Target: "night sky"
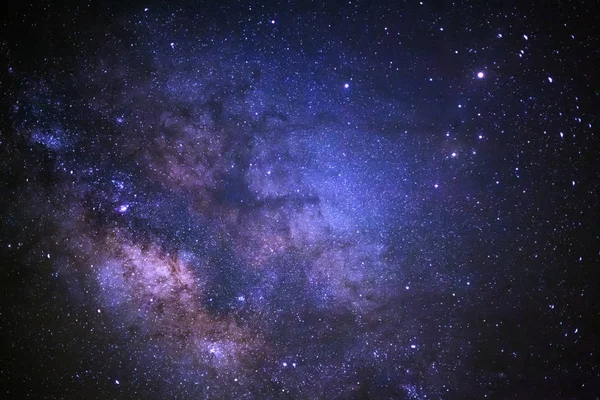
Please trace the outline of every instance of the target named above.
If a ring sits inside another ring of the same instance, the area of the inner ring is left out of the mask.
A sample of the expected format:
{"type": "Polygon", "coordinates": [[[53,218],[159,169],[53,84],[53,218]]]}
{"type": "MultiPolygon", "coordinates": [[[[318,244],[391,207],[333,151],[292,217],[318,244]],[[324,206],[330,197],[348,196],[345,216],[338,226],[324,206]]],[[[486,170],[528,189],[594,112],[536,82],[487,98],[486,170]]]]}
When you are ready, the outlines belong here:
{"type": "Polygon", "coordinates": [[[600,25],[592,2],[429,1],[167,2],[16,2],[0,13],[0,398],[16,399],[597,399],[600,394],[600,284],[600,140],[597,128],[599,111],[600,25]]]}

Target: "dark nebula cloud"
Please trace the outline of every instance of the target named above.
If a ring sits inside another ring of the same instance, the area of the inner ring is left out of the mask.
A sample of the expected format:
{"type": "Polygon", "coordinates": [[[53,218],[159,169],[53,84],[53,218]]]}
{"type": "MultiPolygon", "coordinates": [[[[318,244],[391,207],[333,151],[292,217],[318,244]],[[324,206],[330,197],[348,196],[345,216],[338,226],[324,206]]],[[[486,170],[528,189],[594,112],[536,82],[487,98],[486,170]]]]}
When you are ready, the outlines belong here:
{"type": "Polygon", "coordinates": [[[540,17],[541,9],[491,5],[375,4],[349,2],[335,5],[258,3],[112,6],[108,4],[31,5],[11,10],[1,30],[3,103],[1,153],[2,360],[0,374],[5,398],[414,399],[535,398],[557,399],[592,398],[600,391],[596,362],[598,233],[598,144],[595,133],[597,92],[593,66],[598,54],[591,13],[583,4],[549,11],[557,20],[540,17]]]}

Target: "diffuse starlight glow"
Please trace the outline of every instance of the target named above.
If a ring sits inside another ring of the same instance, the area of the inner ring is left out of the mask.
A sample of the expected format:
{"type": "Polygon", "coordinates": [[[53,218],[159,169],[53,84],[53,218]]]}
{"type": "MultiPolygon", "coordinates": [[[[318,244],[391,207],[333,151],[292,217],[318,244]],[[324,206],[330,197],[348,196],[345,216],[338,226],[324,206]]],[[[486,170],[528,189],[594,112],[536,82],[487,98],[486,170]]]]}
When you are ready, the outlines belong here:
{"type": "Polygon", "coordinates": [[[270,5],[213,4],[125,8],[93,3],[75,10],[44,4],[42,19],[29,21],[30,10],[12,14],[4,29],[18,36],[0,43],[10,65],[5,76],[8,139],[0,138],[0,245],[4,289],[2,333],[7,335],[0,375],[18,387],[2,386],[9,398],[406,399],[496,398],[501,397],[578,398],[594,382],[596,345],[582,305],[588,304],[597,258],[595,252],[595,181],[581,171],[600,164],[583,155],[595,146],[587,77],[594,74],[580,59],[575,69],[562,64],[575,56],[579,34],[569,19],[556,31],[529,26],[540,19],[520,17],[517,8],[483,4],[463,9],[420,2],[400,6],[353,2],[343,5],[297,3],[279,12],[270,5]],[[71,17],[90,11],[89,21],[71,17]],[[552,47],[541,42],[551,36],[552,47]]]}

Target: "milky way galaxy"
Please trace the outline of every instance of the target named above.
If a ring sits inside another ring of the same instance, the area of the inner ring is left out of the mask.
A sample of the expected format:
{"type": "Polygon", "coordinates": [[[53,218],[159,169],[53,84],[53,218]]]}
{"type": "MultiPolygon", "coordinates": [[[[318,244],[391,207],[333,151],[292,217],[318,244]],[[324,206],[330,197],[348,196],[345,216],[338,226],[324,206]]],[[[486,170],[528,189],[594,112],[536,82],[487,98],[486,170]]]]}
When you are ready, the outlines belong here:
{"type": "Polygon", "coordinates": [[[414,4],[266,4],[262,3],[168,5],[25,5],[11,12],[3,27],[0,225],[3,353],[0,374],[5,398],[375,399],[584,398],[600,393],[597,358],[598,309],[592,297],[598,282],[598,146],[594,128],[598,93],[590,81],[598,51],[584,21],[573,16],[593,14],[581,5],[550,22],[536,18],[535,8],[414,4]]]}

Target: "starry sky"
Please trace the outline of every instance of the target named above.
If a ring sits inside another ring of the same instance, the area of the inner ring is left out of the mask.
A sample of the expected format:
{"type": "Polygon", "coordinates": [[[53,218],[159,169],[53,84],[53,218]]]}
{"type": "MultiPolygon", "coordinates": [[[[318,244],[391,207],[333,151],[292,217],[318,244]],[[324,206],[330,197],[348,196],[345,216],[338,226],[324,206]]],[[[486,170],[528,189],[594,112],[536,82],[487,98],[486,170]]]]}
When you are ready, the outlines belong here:
{"type": "Polygon", "coordinates": [[[598,107],[599,24],[591,2],[561,1],[550,7],[544,2],[320,1],[90,2],[15,2],[2,17],[0,40],[0,283],[0,386],[3,398],[68,399],[591,399],[600,396],[598,359],[600,234],[598,107]]]}

